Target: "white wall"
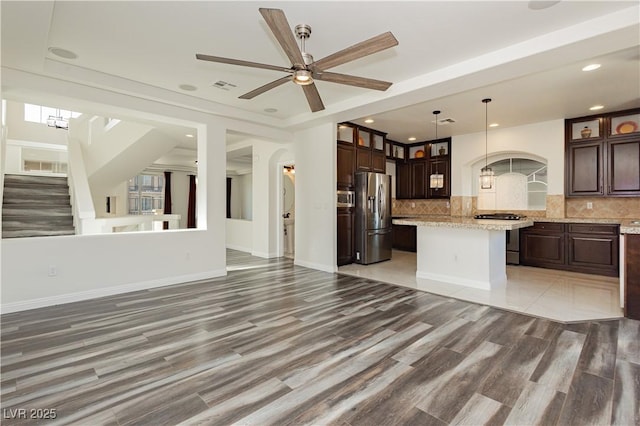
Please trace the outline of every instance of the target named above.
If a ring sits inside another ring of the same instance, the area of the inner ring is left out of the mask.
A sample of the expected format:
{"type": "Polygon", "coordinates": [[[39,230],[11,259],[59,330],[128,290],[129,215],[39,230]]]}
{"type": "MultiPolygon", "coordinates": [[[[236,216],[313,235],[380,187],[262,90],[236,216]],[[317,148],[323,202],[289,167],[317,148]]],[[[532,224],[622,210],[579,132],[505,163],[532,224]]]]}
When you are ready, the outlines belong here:
{"type": "Polygon", "coordinates": [[[253,226],[251,221],[238,219],[226,219],[226,247],[231,249],[238,250],[249,253],[253,251],[252,247],[253,243],[252,230],[253,226]]]}
{"type": "Polygon", "coordinates": [[[252,204],[253,192],[252,188],[253,184],[253,173],[247,173],[249,174],[227,176],[232,179],[231,186],[231,217],[235,219],[252,220],[253,215],[252,204]]]}
{"type": "Polygon", "coordinates": [[[296,200],[295,245],[296,249],[294,262],[296,264],[330,272],[335,272],[337,263],[336,234],[336,150],[335,135],[336,123],[328,123],[295,133],[296,200]]]}
{"type": "MultiPolygon", "coordinates": [[[[488,135],[488,149],[489,157],[507,153],[521,152],[534,154],[546,161],[548,168],[548,195],[559,195],[564,194],[564,120],[554,120],[550,121],[515,127],[489,130],[488,135]]],[[[472,169],[472,165],[480,160],[484,160],[485,152],[485,132],[457,136],[453,136],[452,141],[452,195],[473,196],[473,184],[478,178],[477,174],[472,169]]]]}
{"type": "Polygon", "coordinates": [[[4,159],[5,173],[10,174],[16,174],[22,172],[22,148],[21,146],[9,143],[4,144],[6,147],[4,159]]]}

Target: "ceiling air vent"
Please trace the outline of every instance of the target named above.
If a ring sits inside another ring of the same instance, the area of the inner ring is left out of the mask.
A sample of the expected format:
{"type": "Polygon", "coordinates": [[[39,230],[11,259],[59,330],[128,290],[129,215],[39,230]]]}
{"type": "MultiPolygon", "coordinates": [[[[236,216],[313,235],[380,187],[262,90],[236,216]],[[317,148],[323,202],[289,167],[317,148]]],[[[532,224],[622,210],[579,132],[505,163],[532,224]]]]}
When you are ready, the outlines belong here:
{"type": "Polygon", "coordinates": [[[230,88],[233,88],[238,87],[234,84],[230,83],[220,80],[212,84],[212,88],[213,87],[224,90],[230,90],[230,88]]]}

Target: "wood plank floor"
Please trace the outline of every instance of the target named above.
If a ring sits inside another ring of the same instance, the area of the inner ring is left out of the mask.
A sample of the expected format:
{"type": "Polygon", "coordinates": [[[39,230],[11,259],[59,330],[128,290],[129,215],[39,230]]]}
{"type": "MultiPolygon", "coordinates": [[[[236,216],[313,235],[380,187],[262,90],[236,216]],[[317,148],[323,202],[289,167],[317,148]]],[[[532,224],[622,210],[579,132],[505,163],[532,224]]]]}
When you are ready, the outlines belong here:
{"type": "Polygon", "coordinates": [[[295,266],[288,259],[255,259],[240,252],[228,251],[229,276],[2,316],[1,357],[2,424],[154,425],[195,424],[292,425],[443,425],[447,424],[640,425],[640,322],[626,319],[565,324],[350,276],[336,275],[295,266]],[[56,419],[36,419],[54,414],[56,419]]]}

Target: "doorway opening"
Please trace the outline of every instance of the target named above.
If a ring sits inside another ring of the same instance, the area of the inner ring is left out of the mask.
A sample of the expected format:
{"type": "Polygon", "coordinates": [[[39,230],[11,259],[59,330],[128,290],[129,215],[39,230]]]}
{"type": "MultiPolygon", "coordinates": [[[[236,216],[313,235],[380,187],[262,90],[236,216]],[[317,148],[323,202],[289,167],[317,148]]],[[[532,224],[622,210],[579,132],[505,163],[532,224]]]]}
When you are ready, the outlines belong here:
{"type": "Polygon", "coordinates": [[[289,258],[293,259],[295,252],[295,168],[293,164],[285,164],[282,169],[283,173],[282,178],[282,208],[283,230],[283,256],[289,258]]]}

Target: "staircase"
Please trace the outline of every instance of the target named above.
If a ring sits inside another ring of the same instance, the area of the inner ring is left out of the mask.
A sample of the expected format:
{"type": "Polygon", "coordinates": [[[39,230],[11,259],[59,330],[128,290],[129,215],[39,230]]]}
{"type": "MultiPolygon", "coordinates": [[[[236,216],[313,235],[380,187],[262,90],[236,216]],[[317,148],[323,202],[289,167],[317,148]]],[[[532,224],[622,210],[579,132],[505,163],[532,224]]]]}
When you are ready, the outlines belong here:
{"type": "Polygon", "coordinates": [[[4,190],[2,212],[2,238],[38,237],[45,236],[74,235],[75,233],[67,179],[63,177],[13,175],[7,174],[4,178],[4,190]]]}

